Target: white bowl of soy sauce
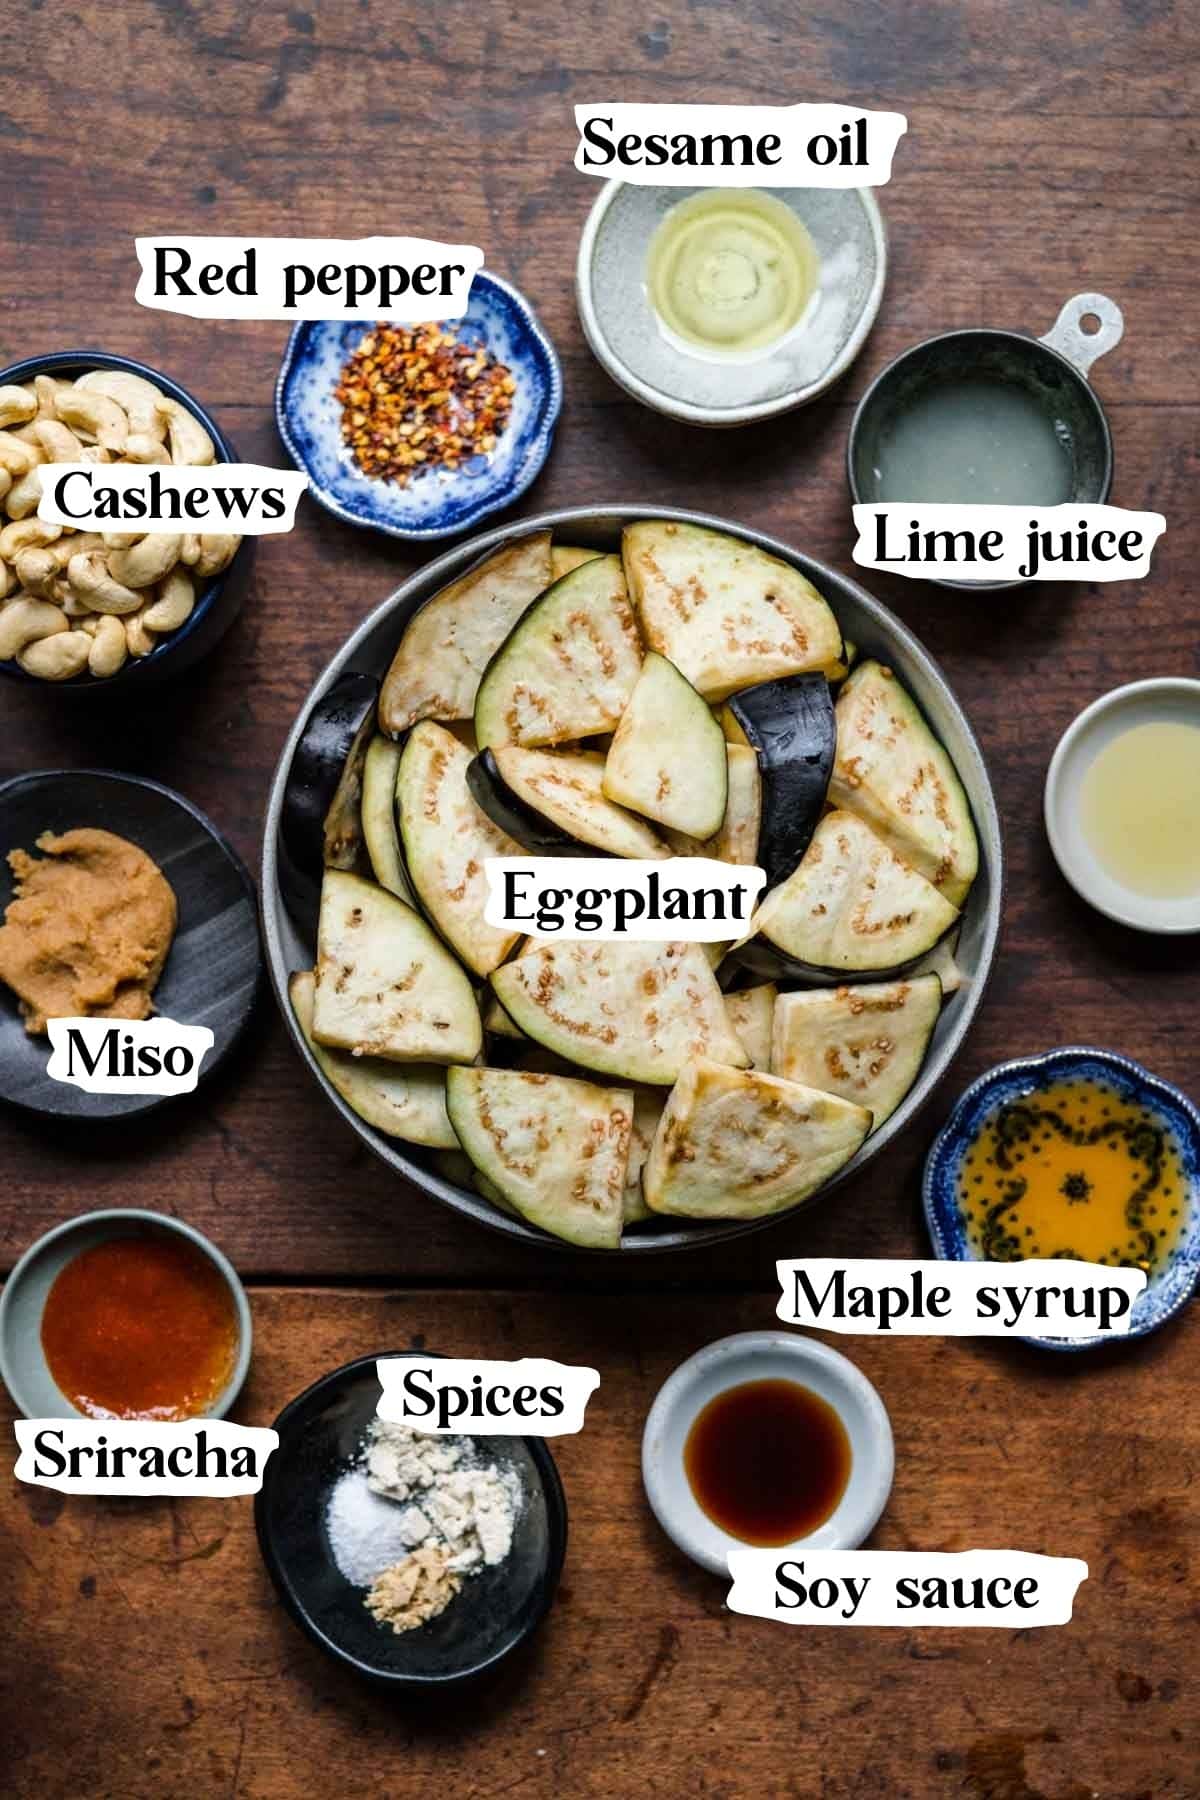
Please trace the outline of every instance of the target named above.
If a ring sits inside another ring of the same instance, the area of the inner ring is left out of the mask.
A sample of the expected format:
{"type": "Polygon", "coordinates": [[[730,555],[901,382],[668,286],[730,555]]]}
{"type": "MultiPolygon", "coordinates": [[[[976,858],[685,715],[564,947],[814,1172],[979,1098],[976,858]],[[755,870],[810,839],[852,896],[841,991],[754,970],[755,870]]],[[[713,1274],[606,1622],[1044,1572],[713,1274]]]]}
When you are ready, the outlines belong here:
{"type": "MultiPolygon", "coordinates": [[[[893,502],[1033,506],[1105,502],[1112,488],[1113,443],[1106,414],[1089,381],[1090,368],[1124,335],[1121,310],[1105,296],[1088,291],[1067,300],[1050,332],[1039,338],[1018,330],[975,328],[942,333],[903,352],[874,379],[855,412],[847,447],[848,482],[855,504],[893,502]]],[[[988,581],[940,577],[937,585],[989,591],[1023,584],[1017,580],[988,581]]]]}

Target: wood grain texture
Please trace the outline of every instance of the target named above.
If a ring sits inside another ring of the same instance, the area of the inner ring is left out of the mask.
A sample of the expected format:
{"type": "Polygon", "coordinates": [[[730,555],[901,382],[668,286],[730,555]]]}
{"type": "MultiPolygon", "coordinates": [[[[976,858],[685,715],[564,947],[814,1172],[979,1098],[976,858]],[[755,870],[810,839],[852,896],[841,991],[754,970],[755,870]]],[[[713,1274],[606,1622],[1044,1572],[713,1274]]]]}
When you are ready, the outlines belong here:
{"type": "MultiPolygon", "coordinates": [[[[8,273],[0,349],[6,357],[92,340],[157,362],[213,405],[245,457],[279,459],[270,394],[287,327],[276,323],[204,324],[135,306],[134,232],[448,232],[484,246],[488,264],[524,285],[562,351],[567,397],[555,452],[522,509],[626,499],[691,504],[770,530],[847,569],[851,533],[842,464],[851,407],[871,376],[905,345],[939,327],[991,322],[1047,330],[1068,294],[1099,284],[1126,308],[1127,338],[1095,371],[1116,435],[1116,501],[1164,510],[1170,525],[1145,583],[1041,587],[977,601],[897,578],[871,581],[941,659],[980,734],[1007,827],[1011,876],[1004,948],[995,983],[952,1085],[1005,1056],[1080,1038],[1110,1044],[1185,1082],[1195,1075],[1196,944],[1156,945],[1094,919],[1057,877],[1039,823],[1042,775],[1057,736],[1081,705],[1125,677],[1197,670],[1195,478],[1197,325],[1185,118],[1196,65],[1183,7],[1142,0],[1062,10],[863,2],[803,22],[760,0],[735,27],[720,7],[666,0],[650,22],[620,7],[554,11],[331,4],[315,10],[131,0],[109,9],[51,4],[36,14],[38,57],[13,14],[0,24],[0,51],[15,77],[4,124],[10,201],[0,222],[8,273]],[[858,365],[824,403],[749,433],[692,433],[637,407],[600,373],[583,343],[571,296],[575,241],[597,184],[573,172],[572,102],[610,93],[619,98],[850,98],[905,109],[911,122],[884,199],[892,262],[881,318],[858,365]],[[75,69],[117,66],[116,86],[74,81],[75,69]],[[47,98],[65,83],[72,97],[48,125],[47,98]]],[[[212,1232],[246,1273],[335,1278],[592,1279],[591,1267],[552,1251],[515,1260],[504,1243],[409,1191],[362,1153],[305,1079],[268,1001],[257,1031],[228,1075],[137,1147],[138,1193],[212,1232]]],[[[339,524],[305,500],[292,535],[259,542],[251,600],[229,639],[204,667],[139,717],[86,717],[51,693],[5,690],[0,773],[61,764],[111,764],[167,779],[213,815],[254,868],[270,771],[308,685],[349,628],[416,564],[406,548],[339,524]]],[[[860,1242],[895,1253],[912,1247],[914,1174],[948,1087],[882,1170],[874,1168],[823,1208],[728,1250],[637,1270],[629,1279],[761,1278],[777,1254],[860,1242]]],[[[80,1207],[128,1193],[128,1146],[50,1140],[5,1117],[0,1257],[10,1263],[33,1234],[80,1207]]]]}
{"type": "Polygon", "coordinates": [[[652,1396],[673,1365],[719,1331],[760,1326],[765,1312],[758,1298],[665,1297],[632,1310],[606,1298],[460,1291],[260,1291],[254,1296],[257,1357],[237,1416],[260,1424],[318,1374],[358,1354],[427,1346],[505,1358],[527,1349],[596,1366],[602,1376],[583,1433],[554,1443],[570,1506],[570,1541],[560,1594],[540,1634],[473,1703],[406,1705],[370,1694],[310,1645],[279,1607],[257,1555],[250,1501],[104,1502],[21,1488],[10,1496],[11,1548],[0,1565],[4,1617],[38,1621],[23,1637],[19,1687],[3,1726],[7,1768],[37,1800],[231,1796],[251,1800],[326,1792],[368,1796],[663,1796],[662,1800],[877,1796],[1018,1800],[1194,1796],[1200,1680],[1196,1664],[1200,1417],[1162,1404],[1173,1375],[1200,1354],[1200,1313],[1134,1351],[1088,1364],[960,1340],[857,1341],[854,1356],[882,1393],[896,1430],[897,1484],[871,1546],[879,1549],[1005,1547],[1085,1557],[1091,1567],[1069,1626],[1047,1630],[799,1629],[728,1613],[722,1583],[679,1557],[647,1512],[640,1485],[639,1436],[652,1396]]]}
{"type": "MultiPolygon", "coordinates": [[[[227,0],[36,0],[0,15],[4,359],[89,342],[157,363],[213,407],[246,459],[281,460],[270,401],[286,325],[201,323],[136,306],[134,234],[416,232],[480,243],[489,266],[524,287],[562,353],[567,397],[553,458],[520,510],[615,501],[692,505],[767,529],[848,570],[851,535],[842,459],[852,407],[873,375],[902,348],[939,328],[990,323],[1046,331],[1069,294],[1098,286],[1124,307],[1126,339],[1094,372],[1115,433],[1115,501],[1168,516],[1150,580],[1105,586],[1044,586],[976,601],[920,583],[870,578],[942,663],[981,737],[1007,830],[1010,878],[1001,961],[979,1020],[950,1082],[889,1158],[822,1206],[716,1254],[615,1266],[513,1249],[400,1185],[369,1158],[306,1080],[268,1000],[240,1053],[195,1105],[130,1136],[64,1137],[0,1116],[0,1267],[49,1225],[91,1205],[160,1205],[212,1234],[257,1287],[255,1364],[240,1416],[259,1423],[330,1365],[416,1338],[461,1353],[558,1355],[602,1370],[587,1430],[559,1452],[572,1508],[572,1545],[560,1600],[534,1650],[470,1711],[422,1715],[380,1703],[327,1666],[281,1615],[259,1567],[248,1504],[65,1501],[6,1480],[1,1744],[20,1795],[280,1799],[328,1788],[367,1795],[576,1795],[1014,1800],[1197,1800],[1197,1317],[1100,1363],[921,1338],[852,1347],[893,1412],[898,1486],[875,1542],[888,1547],[1014,1546],[1086,1556],[1092,1568],[1070,1628],[1043,1632],[797,1632],[728,1615],[720,1588],[664,1545],[643,1504],[636,1457],[645,1407],[670,1366],[714,1335],[771,1321],[772,1262],[781,1254],[919,1254],[918,1169],[930,1134],[960,1085],[999,1058],[1073,1040],[1110,1044],[1196,1091],[1200,945],[1146,941],[1093,917],[1056,876],[1041,826],[1041,782],[1054,743],[1077,709],[1134,676],[1198,672],[1196,168],[1197,25],[1184,0],[1080,0],[1068,6],[863,0],[817,9],[693,0],[499,8],[355,0],[248,8],[227,0]],[[642,410],[608,382],[586,351],[571,294],[575,243],[597,186],[573,171],[573,102],[606,99],[849,100],[909,114],[884,203],[892,258],[882,315],[855,369],[822,404],[749,433],[692,433],[642,410]]],[[[112,765],[168,781],[211,814],[254,868],[268,783],[287,729],[316,673],[355,623],[422,559],[303,504],[294,534],[261,542],[246,612],[212,660],[140,716],[85,715],[51,692],[4,689],[0,777],[38,767],[112,765]]]]}

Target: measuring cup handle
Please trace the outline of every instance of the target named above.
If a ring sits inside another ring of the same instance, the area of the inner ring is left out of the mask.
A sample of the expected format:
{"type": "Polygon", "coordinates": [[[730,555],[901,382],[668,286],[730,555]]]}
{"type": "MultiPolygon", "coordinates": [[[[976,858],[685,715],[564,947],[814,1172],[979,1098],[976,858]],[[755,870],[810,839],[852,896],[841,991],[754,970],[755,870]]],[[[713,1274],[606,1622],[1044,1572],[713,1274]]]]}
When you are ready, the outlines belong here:
{"type": "Polygon", "coordinates": [[[1081,293],[1068,300],[1063,306],[1053,327],[1039,341],[1059,353],[1086,378],[1093,363],[1117,345],[1123,336],[1124,324],[1122,312],[1115,302],[1098,293],[1081,293]],[[1086,315],[1094,315],[1100,322],[1099,330],[1085,333],[1080,322],[1086,315]]]}

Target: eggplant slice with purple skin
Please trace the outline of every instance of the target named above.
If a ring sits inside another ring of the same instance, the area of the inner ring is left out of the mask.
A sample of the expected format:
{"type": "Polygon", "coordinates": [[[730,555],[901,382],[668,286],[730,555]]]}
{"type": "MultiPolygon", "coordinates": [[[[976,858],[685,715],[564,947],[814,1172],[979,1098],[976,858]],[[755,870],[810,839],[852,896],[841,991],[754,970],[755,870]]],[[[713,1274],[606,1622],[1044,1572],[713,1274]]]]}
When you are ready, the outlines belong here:
{"type": "Polygon", "coordinates": [[[509,746],[478,753],[467,770],[467,784],[476,803],[501,830],[534,854],[550,856],[608,855],[637,858],[664,858],[670,853],[647,822],[607,799],[602,791],[603,759],[509,746]]]}
{"type": "Polygon", "coordinates": [[[280,880],[285,899],[297,922],[314,926],[324,868],[331,867],[351,872],[359,867],[362,854],[361,798],[363,765],[374,729],[379,690],[377,678],[352,670],[340,676],[312,706],[291,763],[282,806],[280,826],[280,880]]]}
{"type": "Polygon", "coordinates": [[[808,848],[824,808],[837,748],[837,726],[828,682],[823,674],[804,673],[763,683],[731,695],[727,704],[758,760],[763,789],[759,855],[769,889],[792,873],[808,848]]]}

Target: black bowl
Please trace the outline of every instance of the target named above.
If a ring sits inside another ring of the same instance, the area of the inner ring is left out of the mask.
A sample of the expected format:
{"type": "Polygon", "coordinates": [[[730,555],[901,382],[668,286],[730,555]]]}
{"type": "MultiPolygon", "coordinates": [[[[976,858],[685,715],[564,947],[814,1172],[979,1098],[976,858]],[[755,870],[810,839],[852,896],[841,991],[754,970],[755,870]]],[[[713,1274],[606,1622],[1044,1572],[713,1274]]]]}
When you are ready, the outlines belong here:
{"type": "Polygon", "coordinates": [[[324,1520],[331,1490],[355,1457],[375,1413],[381,1389],[374,1366],[380,1356],[414,1354],[384,1351],[357,1359],[321,1378],[285,1407],[273,1424],[280,1440],[255,1501],[255,1525],[265,1566],[288,1612],[309,1638],[331,1657],[371,1681],[395,1691],[423,1691],[473,1680],[485,1675],[532,1636],[551,1604],[561,1573],[567,1538],[567,1506],[557,1468],[543,1438],[474,1436],[486,1459],[517,1470],[525,1496],[508,1558],[473,1575],[443,1613],[425,1625],[399,1635],[374,1619],[364,1605],[364,1591],[348,1583],[335,1565],[324,1520]]]}
{"type": "MultiPolygon", "coordinates": [[[[217,645],[240,611],[248,584],[251,539],[244,538],[229,565],[198,594],[192,613],[179,629],[160,640],[145,658],[130,658],[115,675],[100,680],[86,672],[66,682],[44,681],[25,672],[15,660],[0,661],[0,676],[60,694],[75,695],[143,692],[186,671],[217,645]]],[[[212,417],[188,391],[156,369],[127,356],[98,350],[78,349],[25,358],[0,370],[0,385],[29,381],[41,373],[70,378],[98,368],[132,372],[154,383],[191,412],[211,435],[221,462],[239,461],[234,446],[212,417]]]]}
{"type": "MultiPolygon", "coordinates": [[[[199,1071],[202,1085],[229,1055],[249,1020],[259,987],[262,963],[255,892],[245,865],[209,819],[181,796],[152,781],[103,770],[33,772],[0,784],[0,914],[13,898],[13,881],[5,857],[14,847],[33,851],[39,834],[83,827],[106,829],[135,842],[159,865],[179,901],[178,929],[154,997],[157,1012],[182,1024],[211,1027],[215,1040],[199,1071]]],[[[11,1103],[37,1116],[58,1120],[123,1120],[177,1103],[171,1096],[91,1093],[48,1076],[49,1040],[27,1034],[13,993],[0,982],[0,1094],[11,1103]]]]}

